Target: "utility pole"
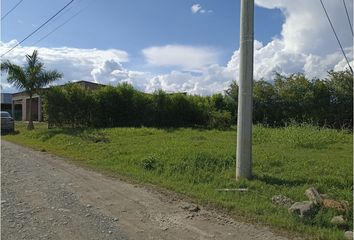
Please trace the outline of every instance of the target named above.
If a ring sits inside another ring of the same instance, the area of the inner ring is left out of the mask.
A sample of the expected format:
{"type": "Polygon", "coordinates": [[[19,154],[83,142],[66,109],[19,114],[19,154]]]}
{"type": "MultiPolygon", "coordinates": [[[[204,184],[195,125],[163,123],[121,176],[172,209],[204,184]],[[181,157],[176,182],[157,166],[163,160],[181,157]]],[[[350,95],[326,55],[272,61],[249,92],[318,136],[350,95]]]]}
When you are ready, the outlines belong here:
{"type": "Polygon", "coordinates": [[[240,57],[239,80],[238,110],[237,133],[236,169],[236,179],[250,179],[252,176],[252,117],[253,103],[252,99],[253,77],[253,67],[254,29],[253,25],[254,11],[254,0],[241,0],[240,31],[240,57]]]}

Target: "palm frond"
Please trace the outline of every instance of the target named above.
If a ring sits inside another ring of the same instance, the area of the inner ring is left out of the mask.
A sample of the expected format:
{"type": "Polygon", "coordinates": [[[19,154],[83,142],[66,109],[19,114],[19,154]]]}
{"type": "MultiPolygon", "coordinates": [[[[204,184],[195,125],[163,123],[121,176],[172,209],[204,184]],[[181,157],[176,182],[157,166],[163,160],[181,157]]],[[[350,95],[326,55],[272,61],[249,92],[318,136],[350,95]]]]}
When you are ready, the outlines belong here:
{"type": "Polygon", "coordinates": [[[35,92],[39,89],[44,87],[50,83],[61,78],[62,78],[62,74],[57,71],[45,71],[43,63],[41,63],[38,57],[38,51],[35,49],[31,55],[27,54],[26,56],[27,64],[23,68],[14,64],[7,60],[1,64],[1,72],[7,72],[7,81],[13,85],[17,88],[26,90],[31,96],[35,92]]]}
{"type": "Polygon", "coordinates": [[[34,50],[32,54],[32,55],[27,54],[26,56],[28,67],[31,68],[35,66],[39,63],[40,63],[38,56],[38,51],[36,50],[34,50]]]}
{"type": "Polygon", "coordinates": [[[37,79],[36,89],[37,88],[41,88],[46,86],[50,83],[55,81],[61,78],[62,78],[63,75],[59,72],[55,70],[51,71],[42,71],[39,75],[37,79]]]}
{"type": "Polygon", "coordinates": [[[20,89],[24,89],[27,90],[26,72],[25,72],[23,68],[15,64],[13,64],[9,61],[8,60],[3,63],[1,63],[1,71],[3,72],[7,72],[7,79],[8,83],[13,84],[16,88],[20,89]]]}

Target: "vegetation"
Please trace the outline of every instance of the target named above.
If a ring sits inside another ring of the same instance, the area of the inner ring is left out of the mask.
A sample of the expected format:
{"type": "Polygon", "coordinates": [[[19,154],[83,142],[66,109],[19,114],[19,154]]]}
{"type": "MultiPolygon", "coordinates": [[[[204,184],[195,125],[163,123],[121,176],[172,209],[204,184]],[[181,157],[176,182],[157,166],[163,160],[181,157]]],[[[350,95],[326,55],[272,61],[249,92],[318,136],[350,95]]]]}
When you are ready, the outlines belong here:
{"type": "MultiPolygon", "coordinates": [[[[293,125],[283,128],[269,128],[256,125],[253,132],[253,152],[254,180],[235,181],[235,130],[226,131],[183,128],[141,128],[65,129],[57,128],[48,130],[46,124],[38,125],[35,131],[26,131],[24,124],[17,124],[19,134],[5,136],[4,139],[69,158],[83,165],[112,174],[118,174],[142,183],[151,183],[180,193],[193,199],[199,203],[223,208],[231,214],[246,221],[259,222],[283,230],[306,236],[311,239],[343,239],[343,231],[330,223],[331,217],[338,213],[331,210],[322,210],[314,217],[302,219],[289,214],[286,208],[272,204],[271,199],[273,195],[283,194],[297,201],[307,200],[304,191],[312,186],[336,200],[347,200],[351,207],[353,203],[352,194],[353,187],[352,170],[353,140],[351,134],[342,130],[324,129],[308,125],[293,125]],[[248,188],[248,192],[220,192],[215,190],[222,188],[248,188]]],[[[345,216],[349,221],[347,229],[353,228],[353,208],[345,216]]]]}
{"type": "Polygon", "coordinates": [[[151,126],[158,127],[183,127],[206,126],[219,127],[230,126],[231,122],[231,115],[216,109],[216,104],[212,98],[208,97],[194,96],[190,96],[178,93],[174,94],[168,94],[162,91],[158,91],[153,94],[147,94],[137,91],[131,86],[127,84],[118,85],[117,87],[107,86],[94,91],[87,89],[82,86],[72,83],[62,86],[54,87],[45,92],[45,99],[44,108],[50,125],[58,126],[81,127],[114,127],[118,126],[123,127],[151,126]]]}
{"type": "MultiPolygon", "coordinates": [[[[12,84],[17,88],[26,92],[29,96],[29,106],[32,106],[32,98],[33,94],[38,93],[39,90],[47,85],[52,82],[61,78],[62,74],[56,71],[46,71],[43,64],[39,59],[37,50],[34,50],[32,55],[26,55],[27,66],[22,67],[12,63],[8,60],[1,63],[1,71],[8,72],[7,81],[12,84]]],[[[30,130],[34,129],[32,117],[32,107],[29,107],[29,122],[27,128],[30,130]]]]}
{"type": "MultiPolygon", "coordinates": [[[[327,78],[323,79],[308,79],[302,74],[294,74],[287,76],[276,74],[273,84],[262,80],[254,82],[254,89],[253,93],[254,101],[253,119],[254,123],[264,124],[270,126],[284,126],[292,122],[312,124],[318,126],[322,126],[338,128],[352,128],[353,124],[353,76],[349,70],[336,72],[330,71],[327,78]]],[[[230,109],[235,119],[237,114],[231,109],[237,109],[238,86],[234,81],[226,92],[227,97],[229,97],[229,101],[233,107],[230,109]]]]}
{"type": "MultiPolygon", "coordinates": [[[[78,127],[138,127],[142,126],[161,127],[201,127],[225,129],[236,123],[237,117],[237,109],[238,87],[236,82],[232,82],[229,89],[223,94],[217,94],[210,96],[194,96],[177,93],[173,94],[168,94],[160,90],[152,94],[146,94],[138,91],[129,85],[123,84],[116,87],[109,86],[93,91],[72,83],[64,86],[54,87],[48,90],[45,95],[45,106],[46,114],[51,125],[78,127]]],[[[331,71],[326,79],[307,79],[303,74],[293,74],[287,77],[276,73],[274,84],[262,80],[254,82],[254,104],[253,119],[254,123],[273,127],[284,126],[293,123],[306,123],[318,126],[333,127],[338,129],[345,128],[352,128],[353,120],[353,77],[349,71],[335,72],[331,71]]]]}

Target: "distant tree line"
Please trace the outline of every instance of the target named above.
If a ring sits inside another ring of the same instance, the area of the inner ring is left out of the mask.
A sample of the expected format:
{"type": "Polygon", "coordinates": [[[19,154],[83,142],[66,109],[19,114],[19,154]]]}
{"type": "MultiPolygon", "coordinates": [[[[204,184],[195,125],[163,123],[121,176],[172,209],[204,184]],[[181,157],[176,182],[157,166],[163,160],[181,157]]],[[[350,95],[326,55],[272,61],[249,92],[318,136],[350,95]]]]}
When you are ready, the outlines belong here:
{"type": "MultiPolygon", "coordinates": [[[[224,94],[215,94],[211,96],[204,96],[188,95],[180,93],[169,94],[161,90],[148,94],[138,91],[128,84],[122,84],[115,87],[109,86],[103,87],[96,90],[90,90],[80,85],[72,83],[61,86],[52,87],[44,93],[45,105],[44,103],[45,115],[49,124],[53,126],[88,127],[112,127],[127,126],[136,127],[140,126],[163,127],[194,127],[227,128],[237,123],[238,85],[233,82],[224,94]]],[[[322,126],[341,128],[352,128],[353,120],[353,77],[349,71],[342,71],[338,72],[330,71],[326,79],[308,79],[302,74],[294,74],[286,76],[277,73],[272,83],[262,80],[254,82],[253,101],[253,122],[275,127],[295,122],[300,123],[304,122],[322,126]]]]}
{"type": "MultiPolygon", "coordinates": [[[[274,127],[279,126],[283,126],[290,123],[307,123],[319,126],[338,128],[353,128],[353,76],[349,70],[348,71],[328,72],[328,76],[323,79],[308,79],[302,74],[294,74],[286,76],[276,73],[273,84],[262,80],[254,82],[253,91],[253,122],[263,124],[274,127]]],[[[238,97],[238,86],[234,81],[226,92],[226,99],[232,107],[229,108],[235,121],[238,118],[236,113],[238,97]]]]}

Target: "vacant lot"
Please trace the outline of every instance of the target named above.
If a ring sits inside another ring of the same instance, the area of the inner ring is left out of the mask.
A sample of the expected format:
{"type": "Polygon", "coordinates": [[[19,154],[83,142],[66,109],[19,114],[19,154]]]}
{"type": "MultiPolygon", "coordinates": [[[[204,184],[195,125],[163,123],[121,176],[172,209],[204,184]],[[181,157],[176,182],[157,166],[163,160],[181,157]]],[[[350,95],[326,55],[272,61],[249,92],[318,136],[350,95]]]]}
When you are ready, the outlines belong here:
{"type": "MultiPolygon", "coordinates": [[[[272,196],[282,194],[296,201],[307,200],[304,191],[309,187],[314,186],[321,192],[335,199],[348,201],[352,207],[352,192],[353,186],[352,173],[353,165],[352,160],[353,148],[352,134],[342,131],[315,128],[308,126],[294,126],[278,129],[255,126],[253,138],[254,180],[235,182],[235,131],[226,131],[191,129],[116,128],[95,130],[47,129],[45,124],[36,125],[36,131],[27,132],[23,124],[16,124],[20,134],[4,136],[6,140],[29,146],[41,151],[51,152],[74,160],[78,163],[113,175],[116,174],[135,181],[151,183],[183,194],[202,204],[221,207],[233,215],[246,221],[259,222],[272,226],[276,229],[297,233],[303,233],[307,236],[317,239],[341,239],[344,231],[333,226],[329,221],[336,213],[330,210],[321,210],[314,218],[304,219],[289,215],[287,209],[280,206],[273,205],[271,201],[272,196]],[[248,188],[248,192],[220,192],[215,190],[222,188],[248,188]]],[[[352,220],[352,208],[346,217],[352,220]]],[[[352,228],[354,224],[350,221],[346,228],[352,228]]]]}

